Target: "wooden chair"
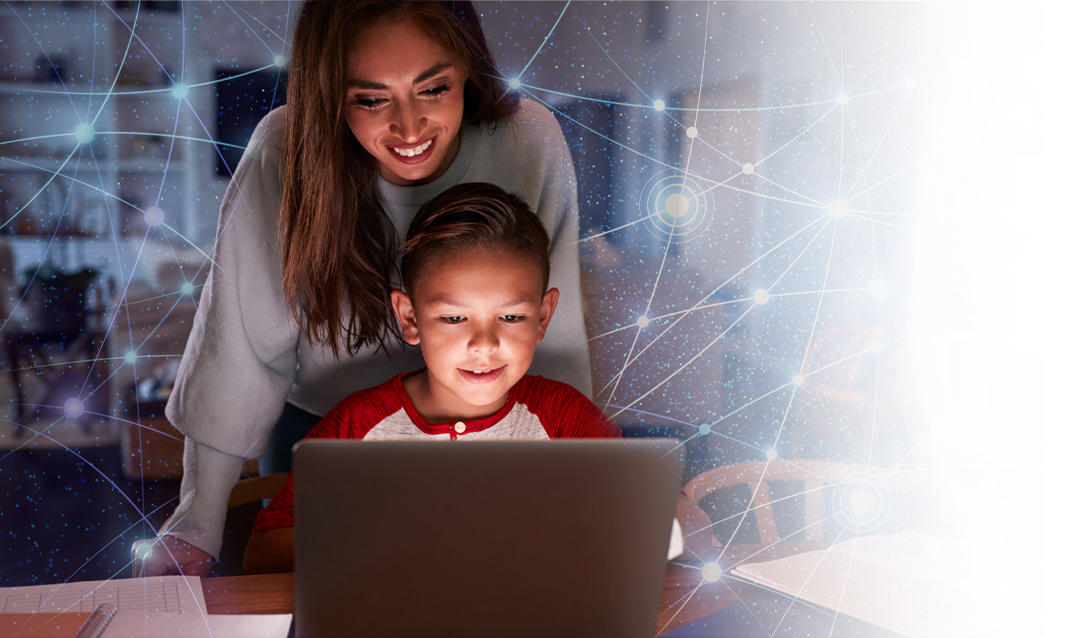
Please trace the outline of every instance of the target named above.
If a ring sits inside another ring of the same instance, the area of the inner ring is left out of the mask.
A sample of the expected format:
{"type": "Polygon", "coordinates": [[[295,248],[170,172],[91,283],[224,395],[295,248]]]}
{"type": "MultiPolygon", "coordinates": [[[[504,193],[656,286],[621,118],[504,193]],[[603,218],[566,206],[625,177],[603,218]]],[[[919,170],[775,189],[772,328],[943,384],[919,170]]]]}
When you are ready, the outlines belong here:
{"type": "Polygon", "coordinates": [[[285,485],[287,473],[276,473],[266,476],[259,476],[242,479],[236,483],[231,492],[228,502],[228,509],[274,497],[285,485]]]}
{"type": "MultiPolygon", "coordinates": [[[[748,462],[712,469],[692,479],[683,489],[689,500],[698,507],[701,501],[721,489],[746,484],[754,490],[765,470],[764,482],[752,497],[751,510],[755,515],[761,542],[771,544],[781,541],[772,504],[773,500],[768,483],[776,481],[804,481],[805,525],[805,540],[816,540],[824,538],[825,486],[854,481],[865,481],[891,489],[899,488],[915,479],[908,471],[892,476],[885,470],[868,466],[815,460],[778,460],[770,462],[748,462]]],[[[697,532],[710,538],[712,548],[721,548],[722,544],[713,532],[707,533],[697,528],[686,534],[694,536],[697,532]]]]}

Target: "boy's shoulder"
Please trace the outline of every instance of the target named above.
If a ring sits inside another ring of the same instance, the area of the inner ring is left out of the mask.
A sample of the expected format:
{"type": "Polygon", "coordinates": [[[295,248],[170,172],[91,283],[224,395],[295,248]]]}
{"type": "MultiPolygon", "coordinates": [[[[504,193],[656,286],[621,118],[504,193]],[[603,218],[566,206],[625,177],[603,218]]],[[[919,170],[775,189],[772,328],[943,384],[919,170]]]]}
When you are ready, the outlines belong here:
{"type": "Polygon", "coordinates": [[[402,409],[406,400],[401,380],[407,374],[400,374],[378,385],[353,392],[344,398],[325,415],[324,419],[330,419],[341,423],[346,422],[353,423],[360,422],[370,424],[378,423],[390,415],[402,409]]]}

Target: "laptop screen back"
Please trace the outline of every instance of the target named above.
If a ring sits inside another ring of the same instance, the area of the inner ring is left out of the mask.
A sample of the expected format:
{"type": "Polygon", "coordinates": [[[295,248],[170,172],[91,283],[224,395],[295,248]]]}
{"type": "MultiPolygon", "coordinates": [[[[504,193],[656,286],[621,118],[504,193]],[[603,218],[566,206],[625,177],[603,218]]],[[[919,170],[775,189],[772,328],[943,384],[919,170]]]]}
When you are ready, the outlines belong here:
{"type": "Polygon", "coordinates": [[[417,442],[301,441],[294,452],[295,508],[296,622],[299,636],[347,636],[365,633],[399,636],[654,636],[683,461],[675,440],[634,439],[630,440],[567,440],[532,442],[417,442]]]}

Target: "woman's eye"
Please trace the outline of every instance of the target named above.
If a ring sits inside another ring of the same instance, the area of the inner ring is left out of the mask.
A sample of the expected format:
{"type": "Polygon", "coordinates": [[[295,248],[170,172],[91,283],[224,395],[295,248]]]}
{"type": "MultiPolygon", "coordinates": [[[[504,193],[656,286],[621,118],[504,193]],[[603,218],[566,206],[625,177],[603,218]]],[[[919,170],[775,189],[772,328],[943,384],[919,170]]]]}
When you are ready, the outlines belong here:
{"type": "Polygon", "coordinates": [[[353,104],[360,107],[372,110],[388,102],[388,100],[384,98],[369,98],[357,97],[353,99],[353,104]]]}
{"type": "Polygon", "coordinates": [[[448,316],[446,317],[441,317],[441,321],[445,323],[453,325],[458,324],[464,320],[464,318],[460,316],[448,316]]]}
{"type": "Polygon", "coordinates": [[[427,96],[432,97],[437,97],[450,90],[450,88],[446,83],[437,87],[425,90],[422,93],[427,96]]]}

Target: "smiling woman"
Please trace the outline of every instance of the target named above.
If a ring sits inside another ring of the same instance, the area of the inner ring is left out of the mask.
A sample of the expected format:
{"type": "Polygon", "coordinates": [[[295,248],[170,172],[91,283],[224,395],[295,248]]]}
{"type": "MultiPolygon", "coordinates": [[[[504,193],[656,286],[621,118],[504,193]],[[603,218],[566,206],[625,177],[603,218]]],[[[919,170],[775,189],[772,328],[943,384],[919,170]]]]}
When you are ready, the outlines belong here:
{"type": "Polygon", "coordinates": [[[550,286],[561,290],[561,305],[527,372],[567,383],[591,397],[590,372],[580,293],[576,183],[570,154],[559,126],[547,110],[506,91],[485,40],[475,8],[468,2],[353,1],[305,3],[294,35],[287,106],[272,111],[257,127],[222,203],[215,260],[167,410],[170,421],[186,436],[181,501],[156,540],[136,543],[135,574],[188,573],[205,575],[220,550],[226,500],[244,459],[260,455],[263,474],[289,470],[292,445],[345,396],[422,366],[416,349],[407,349],[394,332],[391,302],[399,240],[420,207],[455,184],[486,181],[520,197],[537,215],[549,235],[550,286]]]}

